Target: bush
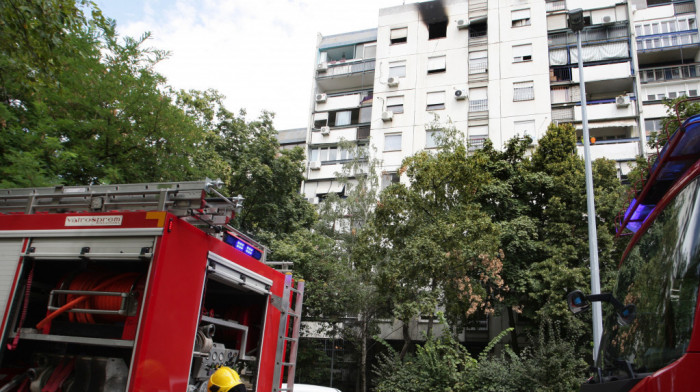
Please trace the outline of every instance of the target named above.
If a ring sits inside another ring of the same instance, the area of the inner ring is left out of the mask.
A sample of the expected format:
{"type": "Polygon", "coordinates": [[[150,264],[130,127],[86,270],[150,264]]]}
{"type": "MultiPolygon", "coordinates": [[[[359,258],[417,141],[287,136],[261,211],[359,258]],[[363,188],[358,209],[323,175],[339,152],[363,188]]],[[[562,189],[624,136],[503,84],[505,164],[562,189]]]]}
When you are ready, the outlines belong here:
{"type": "Polygon", "coordinates": [[[484,392],[570,392],[577,391],[584,380],[586,363],[577,352],[573,339],[563,339],[559,326],[550,322],[543,322],[540,326],[538,336],[532,340],[532,345],[528,347],[518,356],[507,344],[499,354],[493,354],[492,350],[511,330],[506,330],[493,339],[477,359],[472,358],[466,349],[451,336],[430,339],[422,346],[418,346],[415,353],[407,356],[401,361],[397,352],[385,343],[388,352],[380,355],[377,366],[373,368],[376,381],[375,392],[386,392],[440,391],[449,392],[467,391],[484,392]]]}

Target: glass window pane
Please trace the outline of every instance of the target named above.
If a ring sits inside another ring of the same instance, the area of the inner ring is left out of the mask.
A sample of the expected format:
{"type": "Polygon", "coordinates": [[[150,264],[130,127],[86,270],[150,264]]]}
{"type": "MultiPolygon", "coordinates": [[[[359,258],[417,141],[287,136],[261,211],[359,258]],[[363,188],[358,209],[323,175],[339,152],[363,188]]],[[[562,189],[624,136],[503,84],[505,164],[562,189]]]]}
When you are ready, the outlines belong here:
{"type": "Polygon", "coordinates": [[[361,107],[359,113],[359,122],[362,123],[367,123],[371,122],[371,110],[372,110],[371,106],[367,107],[361,107]]]}
{"type": "Polygon", "coordinates": [[[404,65],[391,65],[389,69],[389,77],[405,77],[406,73],[406,66],[404,65]]]}
{"type": "Polygon", "coordinates": [[[397,151],[401,150],[401,134],[387,134],[385,136],[384,151],[397,151]]]}
{"type": "Polygon", "coordinates": [[[335,126],[339,126],[350,125],[351,121],[351,111],[340,111],[342,112],[337,112],[336,115],[335,126]]]}

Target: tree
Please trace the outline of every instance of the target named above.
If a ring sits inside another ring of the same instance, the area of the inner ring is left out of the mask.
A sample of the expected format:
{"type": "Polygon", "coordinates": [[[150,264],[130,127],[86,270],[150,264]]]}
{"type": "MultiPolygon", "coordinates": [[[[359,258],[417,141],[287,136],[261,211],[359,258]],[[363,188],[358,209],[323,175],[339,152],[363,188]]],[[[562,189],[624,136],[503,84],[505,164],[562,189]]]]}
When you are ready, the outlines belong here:
{"type": "Polygon", "coordinates": [[[104,18],[98,8],[91,2],[53,1],[4,2],[0,9],[0,28],[5,38],[0,49],[0,64],[2,76],[0,94],[0,124],[4,136],[0,142],[0,169],[3,175],[2,186],[23,186],[161,181],[171,181],[200,178],[207,172],[207,168],[192,167],[192,159],[204,142],[204,133],[175,103],[176,95],[165,83],[165,79],[153,70],[154,65],[166,56],[165,52],[142,47],[150,35],[144,34],[140,39],[120,38],[116,35],[114,22],[104,18]],[[83,10],[92,14],[88,20],[83,10]]]}
{"type": "Polygon", "coordinates": [[[357,347],[356,361],[358,372],[358,384],[361,391],[367,391],[367,382],[369,345],[377,331],[377,318],[387,316],[387,299],[377,288],[375,270],[377,251],[370,243],[371,232],[367,230],[367,223],[373,219],[378,190],[378,180],[376,174],[376,161],[368,160],[365,148],[342,141],[341,148],[350,151],[354,159],[346,163],[335,179],[344,185],[344,195],[329,194],[319,207],[319,218],[312,231],[299,231],[288,238],[273,243],[275,260],[294,260],[295,273],[306,280],[308,291],[305,315],[325,326],[327,335],[341,338],[357,347]]]}
{"type": "MultiPolygon", "coordinates": [[[[587,287],[589,280],[589,261],[585,188],[583,161],[576,153],[575,131],[571,125],[551,126],[528,157],[531,139],[510,140],[503,151],[497,151],[489,144],[477,153],[482,170],[491,174],[492,181],[480,188],[476,196],[483,209],[501,227],[500,246],[505,255],[503,277],[512,290],[507,294],[511,326],[515,328],[513,307],[536,324],[546,319],[560,320],[566,333],[573,333],[580,329],[588,329],[581,320],[571,316],[564,305],[566,292],[576,287],[587,287]]],[[[613,239],[615,231],[615,217],[621,209],[622,189],[618,179],[614,162],[607,160],[596,160],[593,164],[599,253],[603,285],[610,283],[621,248],[613,239]]]]}
{"type": "MultiPolygon", "coordinates": [[[[395,317],[403,323],[404,346],[400,356],[405,357],[410,344],[409,322],[421,314],[432,318],[438,309],[443,309],[451,326],[463,325],[471,316],[492,312],[506,288],[500,275],[503,261],[498,248],[498,228],[481,209],[474,196],[482,184],[489,181],[489,175],[481,170],[476,159],[470,157],[459,133],[451,126],[440,128],[442,147],[435,153],[422,151],[404,160],[401,171],[408,179],[408,184],[395,184],[382,191],[376,212],[376,218],[371,225],[373,232],[371,245],[385,253],[378,268],[381,288],[391,298],[395,317]]],[[[429,337],[432,332],[432,324],[429,324],[429,337]]]]}

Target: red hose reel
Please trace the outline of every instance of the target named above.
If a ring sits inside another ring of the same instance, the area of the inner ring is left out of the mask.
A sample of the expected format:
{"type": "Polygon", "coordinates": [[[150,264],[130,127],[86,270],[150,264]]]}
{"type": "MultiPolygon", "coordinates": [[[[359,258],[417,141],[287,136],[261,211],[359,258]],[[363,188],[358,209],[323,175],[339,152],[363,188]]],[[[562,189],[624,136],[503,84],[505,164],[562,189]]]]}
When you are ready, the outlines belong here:
{"type": "Polygon", "coordinates": [[[50,333],[51,321],[65,313],[69,322],[85,324],[103,324],[124,323],[124,331],[121,339],[134,339],[141,299],[145,284],[145,276],[140,273],[133,272],[118,274],[109,271],[87,270],[76,275],[66,276],[59,282],[58,288],[51,291],[49,301],[47,316],[37,324],[36,328],[46,334],[50,333]]]}

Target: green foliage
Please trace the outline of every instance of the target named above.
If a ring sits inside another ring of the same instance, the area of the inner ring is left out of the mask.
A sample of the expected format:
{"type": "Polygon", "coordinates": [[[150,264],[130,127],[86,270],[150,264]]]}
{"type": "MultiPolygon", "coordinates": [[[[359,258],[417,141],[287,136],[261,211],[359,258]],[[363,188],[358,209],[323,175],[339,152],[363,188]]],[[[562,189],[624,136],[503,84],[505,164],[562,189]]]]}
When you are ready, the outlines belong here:
{"type": "Polygon", "coordinates": [[[647,142],[652,149],[661,149],[666,143],[671,135],[680,127],[681,123],[691,116],[700,113],[700,102],[688,100],[686,96],[682,96],[671,100],[665,100],[664,104],[666,108],[667,117],[662,120],[662,130],[658,132],[651,132],[647,142]]]}
{"type": "Polygon", "coordinates": [[[380,355],[378,364],[374,369],[377,381],[375,390],[381,392],[438,390],[436,391],[518,392],[543,391],[550,392],[568,392],[577,390],[582,382],[586,363],[578,357],[573,340],[563,338],[558,326],[549,322],[543,322],[540,326],[537,338],[533,340],[533,345],[519,355],[514,353],[507,345],[500,353],[492,353],[493,348],[509,333],[511,329],[504,330],[489,343],[484,351],[474,360],[463,346],[448,334],[438,338],[430,339],[423,345],[417,348],[415,354],[407,356],[402,361],[396,351],[387,346],[387,352],[380,355]]]}
{"type": "Polygon", "coordinates": [[[119,40],[114,31],[114,23],[105,19],[92,2],[55,1],[3,2],[0,8],[0,31],[4,39],[0,47],[0,125],[3,135],[0,139],[0,172],[3,176],[3,186],[35,186],[57,184],[83,184],[182,180],[202,177],[203,171],[191,166],[192,158],[203,141],[203,133],[174,103],[175,95],[165,84],[165,79],[153,71],[154,65],[165,57],[165,52],[142,47],[149,34],[137,39],[126,38],[119,40]],[[83,10],[92,14],[88,20],[83,10]]]}
{"type": "MultiPolygon", "coordinates": [[[[576,152],[575,131],[571,125],[565,124],[558,126],[551,125],[529,157],[526,153],[530,140],[510,140],[503,151],[496,151],[490,144],[475,154],[480,157],[482,171],[491,174],[491,180],[479,189],[476,195],[477,200],[494,222],[500,225],[500,246],[505,256],[503,276],[510,289],[507,302],[529,318],[536,321],[550,318],[562,321],[567,332],[585,328],[581,320],[572,317],[566,308],[564,299],[567,292],[578,287],[588,287],[589,263],[584,164],[576,152]]],[[[617,178],[615,162],[607,160],[596,160],[593,165],[600,264],[604,282],[610,282],[621,247],[613,241],[615,216],[620,211],[622,187],[617,178]]]]}
{"type": "Polygon", "coordinates": [[[441,337],[428,339],[424,345],[417,347],[415,354],[408,355],[402,361],[399,354],[388,346],[388,352],[380,354],[377,366],[373,370],[377,381],[375,392],[422,391],[436,391],[453,392],[471,390],[470,375],[477,366],[477,361],[472,358],[466,349],[452,338],[448,333],[441,337]]]}
{"type": "Polygon", "coordinates": [[[371,227],[375,244],[384,254],[378,267],[380,286],[392,298],[395,317],[406,323],[420,314],[433,315],[438,307],[445,309],[446,316],[452,325],[457,325],[473,315],[493,312],[496,303],[501,300],[501,293],[506,289],[501,278],[502,258],[498,248],[498,228],[476,202],[475,195],[480,186],[489,181],[488,174],[479,169],[479,159],[470,156],[460,134],[452,126],[441,128],[443,139],[438,153],[424,151],[404,160],[402,171],[408,179],[408,184],[394,184],[382,192],[371,227]]]}

